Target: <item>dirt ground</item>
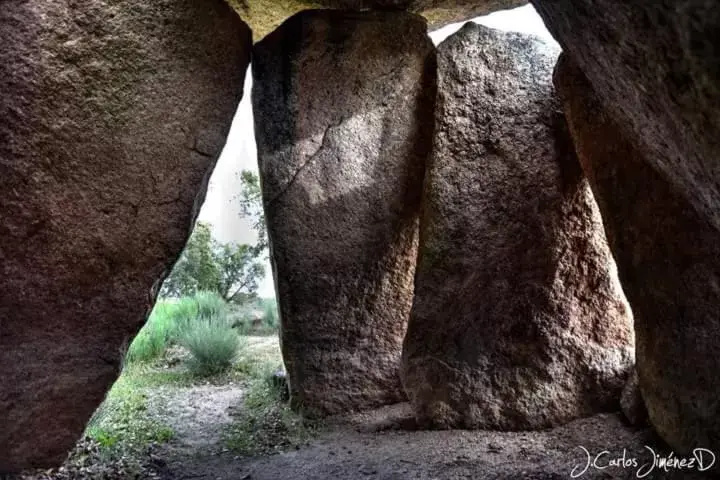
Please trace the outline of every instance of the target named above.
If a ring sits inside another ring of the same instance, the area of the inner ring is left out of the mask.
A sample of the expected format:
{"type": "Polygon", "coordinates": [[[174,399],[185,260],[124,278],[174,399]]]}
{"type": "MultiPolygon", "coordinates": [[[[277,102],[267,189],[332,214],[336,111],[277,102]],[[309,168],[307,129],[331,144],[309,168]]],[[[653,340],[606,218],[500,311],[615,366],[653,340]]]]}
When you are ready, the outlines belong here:
{"type": "Polygon", "coordinates": [[[195,479],[270,480],[370,480],[454,480],[458,479],[498,480],[613,479],[647,478],[652,479],[691,479],[707,477],[686,471],[666,473],[657,467],[649,471],[653,458],[645,446],[658,444],[648,431],[632,429],[624,425],[619,414],[606,414],[576,421],[563,427],[541,432],[506,433],[467,431],[413,431],[411,415],[407,403],[367,413],[332,419],[326,431],[308,445],[297,450],[265,457],[242,459],[229,453],[217,452],[184,457],[175,456],[167,465],[164,474],[166,479],[183,480],[195,479]],[[580,447],[587,449],[593,456],[607,450],[598,463],[601,468],[589,468],[584,472],[589,456],[580,447]],[[637,458],[638,467],[608,467],[610,460],[624,457],[628,463],[637,458]]]}
{"type": "Polygon", "coordinates": [[[168,446],[174,456],[202,453],[203,454],[215,454],[223,450],[220,446],[222,427],[232,422],[231,411],[242,402],[243,392],[241,386],[231,384],[219,386],[209,385],[178,388],[179,387],[164,387],[158,390],[157,394],[150,397],[149,409],[152,415],[171,427],[175,433],[175,438],[168,446]]]}
{"type": "MultiPolygon", "coordinates": [[[[314,438],[305,444],[279,454],[245,457],[227,449],[222,434],[242,409],[249,392],[246,383],[230,381],[221,384],[204,383],[188,385],[170,384],[147,388],[147,413],[172,429],[174,434],[170,442],[156,445],[149,454],[150,466],[142,475],[143,480],[425,480],[553,480],[573,478],[607,480],[645,479],[694,480],[714,478],[687,470],[663,470],[653,465],[652,449],[661,455],[667,455],[650,431],[627,426],[619,414],[605,414],[579,420],[555,429],[537,432],[437,431],[416,431],[409,404],[399,404],[360,414],[351,414],[328,419],[314,438]],[[597,466],[588,466],[588,461],[598,456],[597,466]]],[[[112,468],[112,474],[106,474],[107,469],[84,468],[20,477],[29,480],[127,479],[121,468],[112,468]]],[[[275,363],[279,358],[278,337],[249,337],[249,351],[254,360],[275,363]]]]}

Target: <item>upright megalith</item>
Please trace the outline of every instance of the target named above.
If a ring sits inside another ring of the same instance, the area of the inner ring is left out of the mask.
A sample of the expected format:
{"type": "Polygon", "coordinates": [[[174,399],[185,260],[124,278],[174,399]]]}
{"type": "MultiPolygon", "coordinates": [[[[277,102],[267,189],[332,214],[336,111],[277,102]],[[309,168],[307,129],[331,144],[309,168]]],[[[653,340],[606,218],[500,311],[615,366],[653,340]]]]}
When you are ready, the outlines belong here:
{"type": "Polygon", "coordinates": [[[402,358],[403,381],[420,423],[431,426],[512,430],[550,427],[600,411],[618,408],[622,389],[633,360],[633,338],[631,317],[618,282],[595,201],[574,155],[551,84],[552,70],[559,52],[534,38],[514,33],[505,33],[470,23],[438,47],[438,90],[433,150],[426,175],[415,296],[402,358]]]}
{"type": "Polygon", "coordinates": [[[716,0],[664,0],[642,1],[607,0],[531,0],[550,31],[584,74],[603,103],[605,109],[627,136],[628,140],[647,154],[646,161],[670,183],[716,230],[720,230],[720,73],[718,58],[720,47],[720,9],[716,0]]]}
{"type": "Polygon", "coordinates": [[[240,97],[251,46],[250,30],[222,0],[85,0],[28,0],[3,2],[0,11],[0,279],[0,472],[58,464],[82,433],[85,424],[118,374],[123,349],[142,325],[157,293],[158,281],[179,255],[203,198],[208,176],[222,147],[240,97]]]}
{"type": "Polygon", "coordinates": [[[555,83],[563,99],[564,108],[577,152],[597,198],[624,289],[635,314],[638,382],[650,422],[664,439],[677,451],[688,452],[697,447],[720,451],[720,283],[720,233],[706,215],[694,208],[693,201],[654,165],[653,152],[643,149],[631,140],[632,134],[618,123],[618,119],[606,109],[604,100],[594,89],[574,61],[563,55],[555,73],[555,83]]]}
{"type": "Polygon", "coordinates": [[[435,82],[434,48],[427,36],[425,20],[412,14],[397,12],[355,12],[315,10],[297,14],[254,47],[253,58],[255,126],[264,203],[281,319],[281,345],[294,404],[313,416],[367,408],[404,399],[398,371],[402,343],[412,299],[418,230],[418,215],[425,162],[430,148],[435,82]]]}

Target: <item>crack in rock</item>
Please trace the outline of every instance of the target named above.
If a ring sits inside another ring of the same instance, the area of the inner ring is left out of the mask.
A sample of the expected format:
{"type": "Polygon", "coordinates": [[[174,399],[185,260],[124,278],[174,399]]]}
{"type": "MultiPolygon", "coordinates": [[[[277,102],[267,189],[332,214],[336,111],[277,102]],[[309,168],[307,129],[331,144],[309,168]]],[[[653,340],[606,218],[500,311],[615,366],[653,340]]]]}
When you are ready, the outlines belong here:
{"type": "Polygon", "coordinates": [[[329,138],[329,133],[333,130],[338,129],[348,119],[343,116],[339,121],[327,127],[324,132],[319,148],[303,162],[293,175],[284,188],[270,199],[266,202],[266,206],[270,206],[286,193],[293,185],[297,179],[300,173],[313,163],[313,162],[322,152],[326,150],[329,138]]]}

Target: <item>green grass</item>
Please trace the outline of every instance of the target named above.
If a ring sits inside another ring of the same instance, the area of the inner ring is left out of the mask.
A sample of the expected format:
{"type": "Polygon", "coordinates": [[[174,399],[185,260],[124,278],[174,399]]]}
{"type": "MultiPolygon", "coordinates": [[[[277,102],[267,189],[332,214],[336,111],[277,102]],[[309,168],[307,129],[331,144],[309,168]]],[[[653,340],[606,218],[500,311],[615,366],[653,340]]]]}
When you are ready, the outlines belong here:
{"type": "MultiPolygon", "coordinates": [[[[192,363],[196,357],[182,348],[176,348],[182,360],[170,369],[159,363],[144,363],[128,364],[87,427],[86,435],[99,444],[105,458],[113,459],[122,458],[140,462],[151,444],[166,442],[174,438],[175,433],[148,409],[148,396],[153,395],[153,389],[170,387],[189,388],[199,384],[240,384],[245,391],[242,404],[233,412],[233,423],[223,428],[222,445],[241,455],[269,454],[302,445],[315,436],[321,427],[319,423],[307,420],[292,410],[283,398],[283,386],[273,378],[273,373],[283,367],[277,337],[263,336],[240,337],[227,324],[219,323],[222,328],[231,332],[241,345],[232,352],[233,363],[216,370],[203,371],[201,375],[212,374],[208,377],[199,377],[192,363]]],[[[215,359],[217,345],[215,340],[208,340],[204,335],[215,336],[214,330],[204,330],[207,325],[218,324],[218,318],[211,316],[196,324],[203,325],[195,334],[202,350],[213,346],[209,355],[215,359]]],[[[172,395],[171,391],[165,390],[162,395],[172,395]]],[[[224,334],[219,342],[225,342],[224,334]]]]}
{"type": "Polygon", "coordinates": [[[86,436],[99,443],[106,451],[107,455],[124,455],[130,452],[139,452],[146,448],[152,443],[163,443],[172,439],[174,432],[170,427],[151,417],[147,411],[147,398],[143,390],[145,386],[141,376],[125,371],[113,386],[103,403],[90,420],[85,432],[86,436]]]}
{"type": "Polygon", "coordinates": [[[230,370],[238,355],[241,342],[237,332],[233,330],[225,317],[200,318],[184,331],[181,342],[189,351],[191,355],[186,363],[189,370],[193,375],[204,377],[216,375],[230,370]]]}
{"type": "Polygon", "coordinates": [[[274,380],[273,375],[277,370],[282,368],[282,361],[277,344],[262,337],[254,337],[243,354],[241,354],[234,369],[246,378],[247,390],[243,404],[238,411],[232,424],[225,429],[223,436],[225,447],[240,455],[247,456],[262,454],[269,454],[305,444],[318,433],[322,427],[320,423],[306,419],[291,409],[288,403],[282,399],[281,386],[274,380]]]}
{"type": "Polygon", "coordinates": [[[297,413],[290,409],[289,404],[282,401],[277,386],[269,377],[271,369],[264,373],[256,372],[255,377],[250,381],[244,403],[239,410],[233,423],[226,428],[223,436],[225,446],[232,451],[240,455],[247,456],[262,454],[269,454],[305,444],[316,435],[321,427],[319,423],[305,419],[297,413]]]}
{"type": "Polygon", "coordinates": [[[174,334],[174,321],[173,317],[174,305],[168,302],[160,301],[155,306],[146,324],[140,331],[131,344],[126,355],[125,359],[127,363],[149,362],[161,356],[165,351],[170,341],[174,334]]]}
{"type": "Polygon", "coordinates": [[[179,343],[185,336],[188,330],[194,327],[196,322],[213,318],[226,318],[229,311],[227,303],[217,294],[210,292],[201,292],[189,297],[184,297],[176,301],[162,300],[157,302],[148,320],[130,345],[125,358],[126,364],[146,363],[154,361],[163,356],[169,346],[179,343]]]}

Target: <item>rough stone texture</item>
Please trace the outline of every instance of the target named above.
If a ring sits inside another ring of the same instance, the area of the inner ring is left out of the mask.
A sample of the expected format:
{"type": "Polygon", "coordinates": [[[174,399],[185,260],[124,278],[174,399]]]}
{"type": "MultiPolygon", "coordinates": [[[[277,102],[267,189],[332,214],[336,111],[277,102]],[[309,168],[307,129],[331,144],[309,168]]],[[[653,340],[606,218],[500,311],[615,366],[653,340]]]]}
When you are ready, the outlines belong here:
{"type": "Polygon", "coordinates": [[[378,9],[385,10],[400,9],[420,13],[428,20],[430,29],[439,28],[450,23],[466,20],[482,15],[486,15],[495,11],[517,7],[527,4],[529,0],[228,0],[252,29],[256,41],[263,38],[289,17],[303,10],[318,8],[357,9],[378,9]]]}
{"type": "Polygon", "coordinates": [[[555,83],[564,100],[564,107],[577,152],[597,198],[624,289],[635,314],[635,332],[637,340],[637,365],[639,382],[651,422],[661,436],[677,451],[686,452],[697,446],[720,451],[720,348],[720,233],[708,217],[694,208],[689,197],[659,171],[650,159],[655,159],[654,152],[641,150],[629,141],[631,133],[620,127],[614,115],[604,109],[604,102],[575,64],[563,55],[556,70],[555,83]]]}
{"type": "Polygon", "coordinates": [[[717,0],[659,0],[647,1],[605,0],[532,0],[550,31],[587,77],[608,113],[626,133],[626,138],[646,154],[647,162],[701,213],[716,229],[720,229],[720,90],[720,63],[718,59],[720,48],[720,11],[717,0]]]}
{"type": "Polygon", "coordinates": [[[470,19],[482,15],[486,15],[498,10],[513,8],[527,4],[529,0],[314,0],[317,2],[328,7],[347,9],[382,9],[386,10],[401,9],[421,13],[427,17],[431,27],[437,27],[451,23],[470,19]]]}
{"type": "Polygon", "coordinates": [[[421,424],[443,428],[454,427],[510,430],[546,428],[599,411],[618,408],[621,391],[633,358],[632,318],[619,286],[597,207],[575,157],[551,85],[552,71],[558,52],[533,37],[498,31],[470,23],[438,47],[438,92],[434,147],[425,182],[415,297],[402,357],[403,382],[421,424]]]}
{"type": "Polygon", "coordinates": [[[120,2],[105,0],[29,0],[2,2],[0,16],[0,274],[0,472],[59,463],[83,431],[85,424],[118,374],[122,348],[143,323],[154,299],[159,279],[181,251],[202,198],[209,173],[222,146],[241,94],[251,41],[249,30],[221,0],[131,0],[120,2]]]}
{"type": "Polygon", "coordinates": [[[620,403],[622,412],[625,418],[632,426],[643,427],[647,426],[647,411],[643,401],[638,379],[637,372],[634,370],[629,376],[626,384],[623,389],[620,403]]]}
{"type": "Polygon", "coordinates": [[[398,374],[401,346],[411,305],[417,248],[418,213],[425,163],[430,147],[435,84],[434,48],[426,34],[425,20],[412,14],[383,12],[346,12],[327,10],[307,11],[294,16],[255,47],[253,62],[253,97],[260,170],[273,267],[280,307],[282,352],[287,370],[293,404],[311,415],[322,415],[394,402],[404,398],[398,374]]]}

